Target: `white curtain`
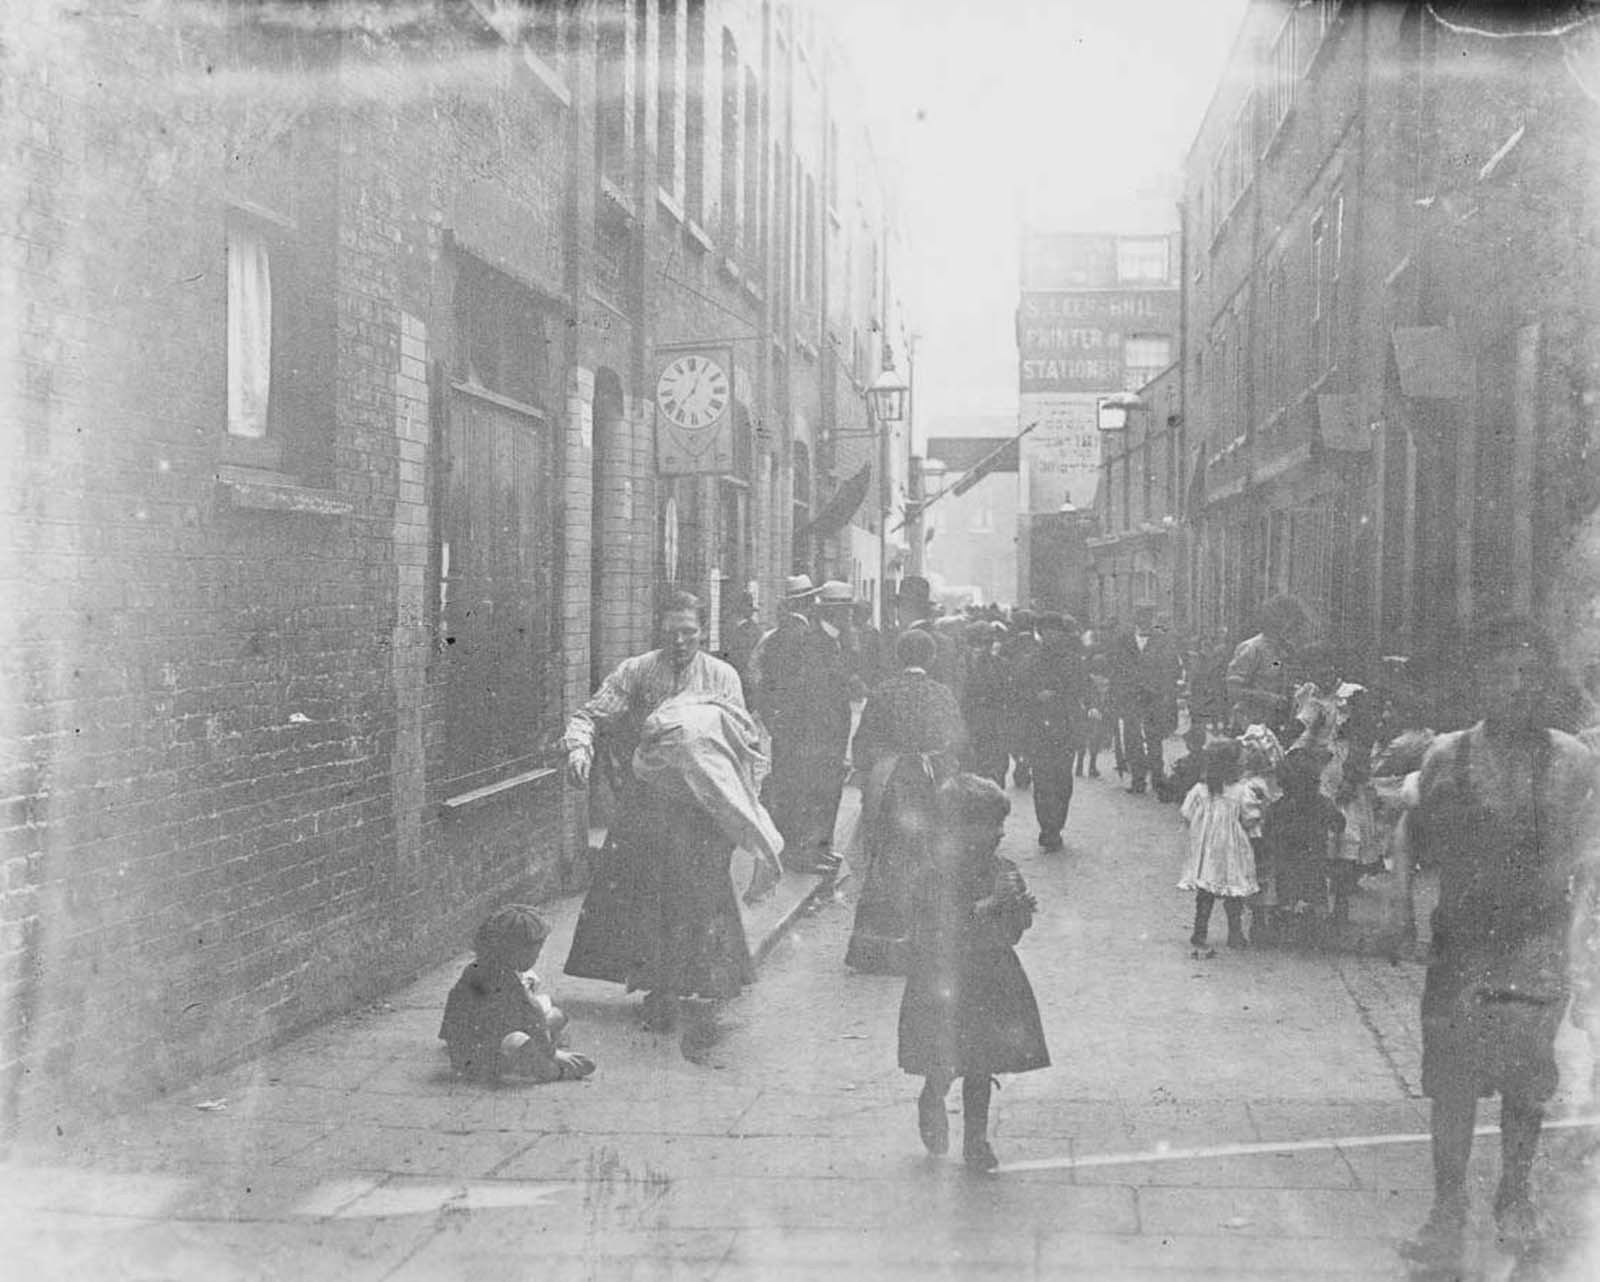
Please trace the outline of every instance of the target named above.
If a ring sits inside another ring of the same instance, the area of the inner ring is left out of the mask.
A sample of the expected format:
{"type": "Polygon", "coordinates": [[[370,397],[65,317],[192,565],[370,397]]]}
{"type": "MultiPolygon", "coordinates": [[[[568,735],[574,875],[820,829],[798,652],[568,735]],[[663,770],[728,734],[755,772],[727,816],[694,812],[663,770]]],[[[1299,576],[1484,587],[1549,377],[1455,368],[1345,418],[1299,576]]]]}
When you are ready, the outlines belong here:
{"type": "Polygon", "coordinates": [[[228,231],[228,308],[227,313],[228,433],[257,439],[266,436],[271,368],[272,306],[269,253],[264,239],[251,229],[235,226],[228,231]]]}

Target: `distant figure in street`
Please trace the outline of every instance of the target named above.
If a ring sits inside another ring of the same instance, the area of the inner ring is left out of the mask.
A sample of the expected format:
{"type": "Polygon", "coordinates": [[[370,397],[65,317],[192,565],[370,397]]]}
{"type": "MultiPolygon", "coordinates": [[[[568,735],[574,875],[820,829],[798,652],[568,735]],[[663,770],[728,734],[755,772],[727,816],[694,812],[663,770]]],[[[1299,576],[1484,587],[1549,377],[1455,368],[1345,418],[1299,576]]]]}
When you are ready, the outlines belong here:
{"type": "MultiPolygon", "coordinates": [[[[665,1032],[676,1025],[680,997],[728,998],[755,974],[729,869],[734,843],[718,824],[718,815],[675,790],[644,782],[635,770],[638,749],[654,714],[676,699],[694,697],[728,710],[713,759],[728,763],[736,784],[753,794],[752,775],[766,764],[754,746],[755,728],[744,709],[739,677],[731,666],[701,650],[701,603],[689,593],[671,595],[660,617],[663,647],[625,660],[569,719],[561,744],[566,751],[568,784],[586,786],[598,745],[613,756],[619,810],[596,865],[565,966],[566,974],[621,983],[630,991],[645,989],[643,1021],[652,1031],[665,1032]]],[[[770,869],[779,842],[774,831],[766,843],[750,838],[756,853],[770,869]]],[[[770,828],[770,819],[754,802],[747,833],[770,828]]]]}
{"type": "Polygon", "coordinates": [[[1034,808],[1039,830],[1038,845],[1047,852],[1061,851],[1064,846],[1062,835],[1074,790],[1073,762],[1087,731],[1088,676],[1081,650],[1080,631],[1074,619],[1049,611],[1037,617],[1040,643],[1020,678],[1019,696],[1027,733],[1025,751],[1031,768],[1034,808]]]}
{"type": "Polygon", "coordinates": [[[792,575],[786,583],[786,613],[778,628],[762,639],[753,657],[755,709],[772,737],[772,769],[764,787],[762,800],[784,838],[784,866],[793,872],[830,875],[839,866],[832,840],[844,785],[851,724],[851,662],[844,646],[854,591],[843,581],[831,580],[814,590],[808,575],[792,575]]]}
{"type": "Polygon", "coordinates": [[[1139,793],[1158,787],[1165,771],[1163,743],[1178,725],[1178,684],[1182,667],[1170,638],[1155,626],[1154,607],[1146,605],[1135,606],[1132,629],[1113,638],[1111,652],[1111,682],[1113,698],[1120,716],[1130,778],[1129,791],[1139,793]]]}
{"type": "Polygon", "coordinates": [[[752,679],[750,675],[750,659],[765,630],[757,617],[754,598],[747,589],[738,594],[733,618],[724,629],[725,640],[723,657],[733,667],[740,677],[747,706],[753,702],[752,679]]]}
{"type": "Polygon", "coordinates": [[[1182,803],[1181,814],[1188,826],[1188,854],[1177,888],[1195,893],[1194,926],[1189,942],[1196,956],[1215,956],[1208,946],[1209,924],[1217,898],[1222,898],[1228,923],[1228,945],[1241,948],[1249,944],[1243,929],[1243,911],[1246,899],[1258,892],[1255,857],[1246,827],[1260,820],[1260,805],[1257,793],[1241,779],[1241,752],[1237,741],[1223,740],[1208,747],[1206,778],[1192,789],[1182,803]]]}
{"type": "Polygon", "coordinates": [[[850,968],[865,973],[904,974],[908,958],[910,895],[914,878],[927,861],[929,846],[938,823],[936,796],[938,788],[957,771],[966,733],[954,694],[928,674],[935,657],[935,642],[929,634],[915,628],[899,637],[896,648],[903,667],[901,675],[879,686],[867,699],[853,742],[852,758],[866,778],[852,864],[866,868],[845,961],[850,968]]]}
{"type": "Polygon", "coordinates": [[[1305,624],[1304,610],[1295,598],[1282,594],[1268,600],[1262,607],[1260,631],[1239,644],[1226,668],[1226,684],[1233,729],[1241,730],[1250,725],[1262,724],[1281,735],[1291,730],[1294,647],[1305,624]]]}
{"type": "MultiPolygon", "coordinates": [[[[1320,763],[1315,749],[1297,748],[1287,753],[1277,772],[1283,795],[1267,807],[1263,821],[1262,862],[1257,879],[1272,886],[1271,933],[1301,944],[1319,943],[1325,938],[1328,904],[1328,866],[1346,822],[1341,812],[1319,789],[1320,763]]],[[[1254,929],[1259,941],[1263,931],[1259,922],[1254,929]]]]}
{"type": "Polygon", "coordinates": [[[1010,732],[1008,703],[1010,692],[1009,672],[997,652],[996,625],[986,621],[976,621],[966,624],[967,659],[966,681],[962,698],[962,710],[968,733],[968,744],[965,760],[966,768],[1003,788],[1009,762],[1008,743],[1010,732]]]}
{"type": "Polygon", "coordinates": [[[1111,723],[1115,716],[1107,661],[1103,653],[1093,653],[1087,658],[1088,682],[1086,701],[1086,728],[1082,742],[1075,755],[1074,772],[1076,777],[1100,778],[1099,755],[1111,741],[1111,723]]]}
{"type": "Polygon", "coordinates": [[[905,575],[901,581],[893,601],[898,635],[913,629],[923,630],[936,640],[936,656],[930,668],[930,675],[950,690],[960,700],[963,681],[963,656],[959,642],[948,629],[942,628],[931,598],[931,586],[926,578],[918,575],[905,575]]]}
{"type": "Polygon", "coordinates": [[[864,699],[871,690],[892,675],[892,655],[886,652],[886,641],[883,633],[873,621],[873,607],[872,602],[857,600],[852,608],[850,639],[851,693],[853,699],[864,699]]]}
{"type": "Polygon", "coordinates": [[[1014,862],[996,856],[1010,805],[999,786],[971,774],[961,774],[943,784],[938,795],[938,829],[930,864],[918,874],[913,892],[910,969],[899,1012],[899,1065],[905,1072],[925,1078],[918,1102],[919,1132],[929,1153],[942,1156],[949,1148],[945,1097],[954,1078],[961,1077],[965,1164],[972,1169],[989,1172],[999,1163],[987,1135],[992,1074],[1028,1072],[1050,1064],[1034,993],[1013,947],[1032,923],[1036,904],[1014,862]]]}
{"type": "Polygon", "coordinates": [[[1035,613],[1030,609],[1018,608],[1012,612],[1010,633],[1001,647],[1001,658],[1007,672],[1009,687],[1008,711],[1011,727],[1008,746],[1012,760],[1012,778],[1016,787],[1027,790],[1031,785],[1031,769],[1026,758],[1026,731],[1025,704],[1021,696],[1023,676],[1039,646],[1035,613]]]}
{"type": "Polygon", "coordinates": [[[1569,995],[1569,934],[1573,918],[1573,884],[1583,885],[1594,863],[1595,760],[1577,739],[1551,728],[1546,696],[1558,679],[1556,654],[1546,635],[1526,621],[1508,620],[1485,627],[1474,640],[1472,665],[1484,718],[1468,729],[1437,736],[1423,760],[1416,803],[1405,822],[1417,864],[1439,870],[1439,900],[1432,917],[1432,951],[1422,999],[1422,1090],[1430,1099],[1435,1199],[1428,1221],[1406,1249],[1410,1256],[1442,1269],[1458,1266],[1468,1209],[1467,1173],[1479,1097],[1500,1093],[1501,1171],[1493,1208],[1502,1243],[1514,1248],[1537,1241],[1541,1228],[1528,1186],[1546,1104],[1559,1082],[1553,1044],[1569,995]]]}
{"type": "Polygon", "coordinates": [[[474,940],[475,957],[449,992],[439,1036],[446,1044],[452,1067],[459,1075],[490,1084],[505,1076],[539,1083],[584,1078],[595,1070],[594,1060],[567,1048],[567,1016],[539,989],[540,981],[533,969],[550,929],[534,908],[512,904],[491,914],[480,926],[474,940]]]}
{"type": "Polygon", "coordinates": [[[1191,789],[1205,778],[1207,731],[1203,725],[1193,724],[1185,731],[1183,738],[1187,754],[1179,759],[1165,778],[1157,793],[1160,800],[1167,803],[1181,803],[1191,789]]]}

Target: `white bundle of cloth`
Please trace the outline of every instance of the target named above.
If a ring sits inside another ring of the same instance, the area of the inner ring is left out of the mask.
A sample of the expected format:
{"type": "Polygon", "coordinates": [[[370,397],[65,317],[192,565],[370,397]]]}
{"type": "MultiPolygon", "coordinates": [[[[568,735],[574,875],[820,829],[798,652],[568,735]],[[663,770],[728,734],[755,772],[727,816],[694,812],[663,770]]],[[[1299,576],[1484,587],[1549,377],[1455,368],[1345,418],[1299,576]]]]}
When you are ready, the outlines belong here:
{"type": "Polygon", "coordinates": [[[684,693],[666,700],[645,720],[631,766],[637,779],[657,791],[693,802],[706,812],[729,841],[767,863],[775,865],[785,843],[759,798],[759,782],[769,768],[755,721],[745,709],[702,693],[684,693]]]}

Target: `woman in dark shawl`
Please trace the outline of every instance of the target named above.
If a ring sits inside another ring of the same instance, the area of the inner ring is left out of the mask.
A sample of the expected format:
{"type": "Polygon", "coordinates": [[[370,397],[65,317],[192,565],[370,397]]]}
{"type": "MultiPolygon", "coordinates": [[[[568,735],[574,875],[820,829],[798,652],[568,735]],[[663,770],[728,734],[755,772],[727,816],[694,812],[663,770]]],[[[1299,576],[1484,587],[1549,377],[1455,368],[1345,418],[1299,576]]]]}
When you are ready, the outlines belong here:
{"type": "Polygon", "coordinates": [[[928,859],[928,848],[937,824],[937,791],[957,771],[966,731],[954,693],[928,675],[938,651],[934,637],[918,628],[902,634],[895,645],[902,672],[870,693],[852,744],[852,761],[866,776],[856,854],[865,864],[864,880],[846,956],[847,966],[864,973],[905,975],[908,962],[911,886],[916,875],[928,859]]]}

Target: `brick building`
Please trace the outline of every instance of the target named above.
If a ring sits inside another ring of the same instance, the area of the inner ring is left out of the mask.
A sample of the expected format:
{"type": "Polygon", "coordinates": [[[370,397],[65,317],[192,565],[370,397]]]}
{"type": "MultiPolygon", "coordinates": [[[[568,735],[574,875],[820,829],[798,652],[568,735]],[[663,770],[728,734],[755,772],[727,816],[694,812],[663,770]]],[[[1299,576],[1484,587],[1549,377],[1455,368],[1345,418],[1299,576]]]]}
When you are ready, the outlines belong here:
{"type": "Polygon", "coordinates": [[[1205,441],[1205,468],[1190,516],[1198,525],[1189,571],[1195,621],[1205,628],[1248,632],[1261,599],[1282,590],[1299,594],[1331,637],[1359,655],[1404,654],[1439,674],[1475,620],[1509,609],[1550,613],[1574,522],[1593,507],[1595,195],[1592,156],[1597,127],[1593,30],[1574,5],[1536,4],[1511,11],[1454,2],[1383,6],[1258,0],[1245,14],[1231,57],[1187,160],[1184,401],[1194,438],[1205,441]]]}
{"type": "MultiPolygon", "coordinates": [[[[549,746],[598,671],[649,642],[654,591],[669,580],[718,598],[724,583],[768,588],[790,564],[796,527],[874,456],[870,437],[831,437],[839,427],[865,427],[861,394],[897,333],[889,208],[833,55],[808,11],[776,2],[543,5],[459,1],[395,10],[357,4],[82,9],[26,0],[0,18],[0,133],[10,180],[0,205],[4,556],[7,774],[0,952],[4,1119],[12,1124],[161,1089],[382,991],[406,973],[459,948],[486,904],[551,890],[582,876],[583,797],[563,789],[549,746]],[[651,410],[664,353],[720,347],[730,353],[734,459],[727,475],[663,476],[651,410]]],[[[809,533],[805,557],[829,564],[880,512],[870,502],[809,533]]]]}
{"type": "Polygon", "coordinates": [[[1151,605],[1165,624],[1186,620],[1186,530],[1180,518],[1192,464],[1181,404],[1181,363],[1176,361],[1136,391],[1142,406],[1127,411],[1124,428],[1104,433],[1101,474],[1093,514],[1096,533],[1088,539],[1094,574],[1092,619],[1102,628],[1113,621],[1129,624],[1135,606],[1151,605]]]}

